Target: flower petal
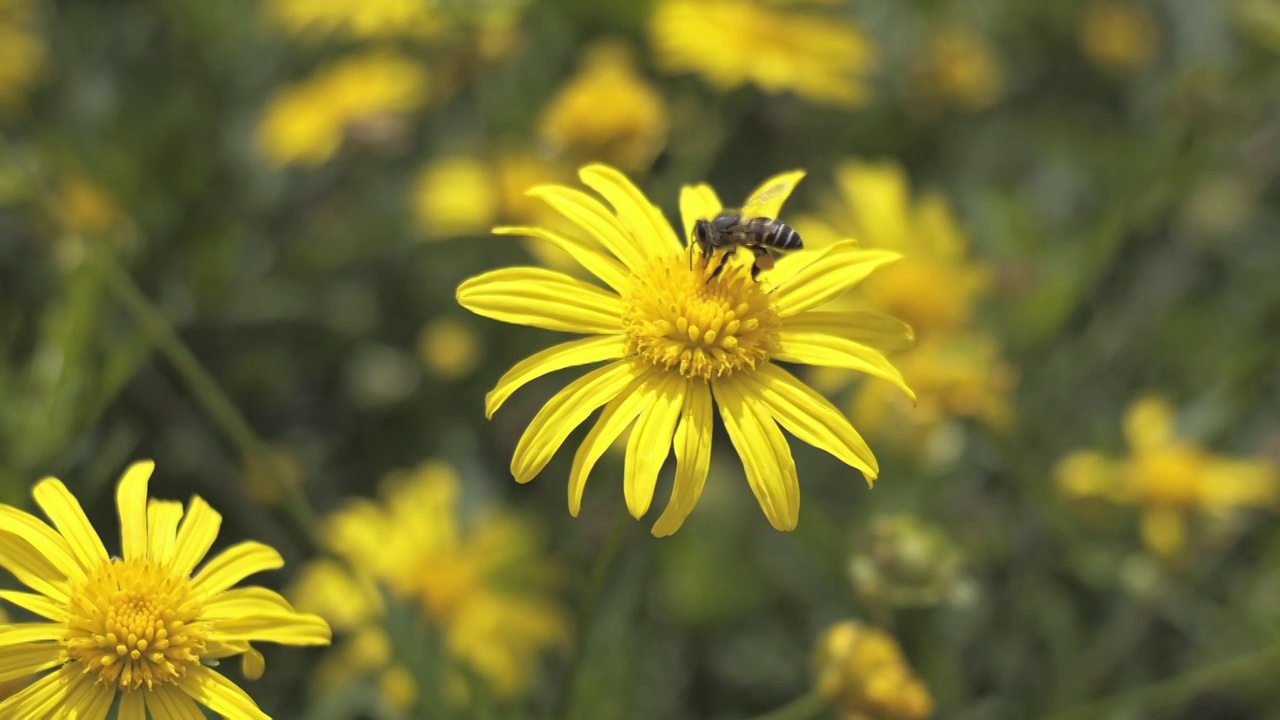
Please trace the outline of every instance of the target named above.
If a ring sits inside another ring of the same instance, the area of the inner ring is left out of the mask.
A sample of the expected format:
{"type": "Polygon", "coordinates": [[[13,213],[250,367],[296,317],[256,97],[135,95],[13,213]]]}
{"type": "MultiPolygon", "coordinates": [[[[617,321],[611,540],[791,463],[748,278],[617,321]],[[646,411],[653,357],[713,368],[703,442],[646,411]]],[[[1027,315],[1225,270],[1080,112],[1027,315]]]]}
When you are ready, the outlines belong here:
{"type": "Polygon", "coordinates": [[[613,207],[624,226],[630,230],[636,242],[646,256],[662,253],[680,252],[683,247],[676,237],[670,222],[627,177],[614,168],[600,164],[593,164],[582,168],[578,173],[582,182],[596,191],[613,207]]]}
{"type": "Polygon", "coordinates": [[[833,311],[814,310],[802,313],[786,320],[786,330],[800,332],[821,333],[838,337],[882,350],[906,350],[914,344],[914,332],[909,324],[888,315],[865,310],[833,311]]]}
{"type": "Polygon", "coordinates": [[[772,176],[759,185],[748,197],[744,204],[744,208],[751,216],[756,217],[778,218],[783,204],[788,199],[794,188],[806,174],[804,170],[794,170],[772,176]]]}
{"type": "Polygon", "coordinates": [[[576,451],[568,481],[568,500],[570,514],[575,517],[579,515],[584,490],[591,471],[598,460],[640,413],[646,410],[656,399],[657,385],[654,381],[655,373],[643,373],[606,405],[600,416],[576,451]]]}
{"type": "Polygon", "coordinates": [[[652,528],[652,534],[657,537],[669,536],[679,529],[699,500],[709,472],[713,432],[712,401],[711,390],[707,383],[699,380],[687,380],[680,419],[675,431],[674,444],[677,463],[671,496],[665,509],[652,528]]]}
{"type": "Polygon", "coordinates": [[[118,710],[118,720],[147,720],[146,716],[145,701],[142,692],[127,692],[122,694],[118,710]]]}
{"type": "Polygon", "coordinates": [[[28,643],[36,643],[44,641],[57,641],[66,630],[66,623],[20,623],[9,625],[0,625],[0,648],[7,648],[28,643]]]}
{"type": "Polygon", "coordinates": [[[7,532],[0,532],[0,565],[10,572],[19,582],[58,603],[65,603],[69,600],[65,575],[25,539],[7,532]]]}
{"type": "Polygon", "coordinates": [[[48,716],[53,708],[64,701],[73,682],[82,681],[85,677],[78,666],[68,664],[39,679],[0,702],[0,718],[7,720],[16,720],[22,718],[43,718],[48,716]]]}
{"type": "Polygon", "coordinates": [[[559,344],[537,353],[519,362],[500,378],[493,389],[485,396],[486,418],[491,418],[503,403],[518,389],[532,380],[552,372],[570,367],[621,358],[625,352],[625,338],[619,334],[584,338],[559,344]]]}
{"type": "Polygon", "coordinates": [[[774,299],[779,316],[784,318],[793,316],[836,299],[863,280],[878,268],[901,258],[899,254],[887,251],[861,249],[856,242],[842,241],[819,252],[816,257],[788,277],[782,278],[776,269],[772,280],[776,285],[774,299]]]}
{"type": "Polygon", "coordinates": [[[154,469],[154,463],[149,460],[132,464],[124,473],[117,488],[117,505],[121,528],[122,553],[125,560],[141,559],[146,556],[148,536],[147,529],[147,483],[154,469]]]}
{"type": "Polygon", "coordinates": [[[567,253],[586,269],[619,293],[626,291],[631,286],[631,274],[622,264],[612,257],[590,245],[585,241],[538,227],[498,227],[493,229],[493,234],[536,238],[547,242],[567,253]]]}
{"type": "Polygon", "coordinates": [[[659,473],[671,449],[673,433],[683,404],[684,379],[679,375],[664,373],[659,376],[654,400],[641,415],[631,431],[624,463],[624,495],[627,507],[632,516],[638,519],[648,511],[651,505],[659,473]]]}
{"type": "Polygon", "coordinates": [[[773,418],[799,440],[830,453],[843,462],[863,472],[869,484],[878,476],[878,464],[869,446],[840,411],[828,400],[788,372],[769,362],[742,379],[743,384],[751,386],[748,392],[762,404],[773,418]]]}
{"type": "Polygon", "coordinates": [[[221,642],[253,642],[262,641],[297,646],[328,645],[331,640],[330,627],[324,619],[316,615],[271,611],[218,620],[209,635],[210,639],[221,642]]]}
{"type": "Polygon", "coordinates": [[[774,421],[764,412],[757,411],[735,377],[729,377],[712,382],[712,389],[728,434],[742,461],[748,482],[768,520],[776,530],[793,531],[798,522],[799,504],[799,491],[797,471],[787,443],[774,421]]]}
{"type": "Polygon", "coordinates": [[[214,670],[201,666],[195,666],[185,675],[177,678],[176,683],[184,692],[199,703],[223,716],[240,720],[270,720],[269,716],[262,712],[247,693],[235,684],[214,670]]]}
{"type": "Polygon", "coordinates": [[[199,496],[193,496],[188,506],[177,532],[171,565],[176,572],[183,576],[189,576],[197,564],[202,560],[216,539],[220,528],[221,515],[199,496]]]}
{"type": "Polygon", "coordinates": [[[906,384],[901,374],[882,353],[859,343],[820,333],[784,331],[778,332],[778,341],[773,357],[780,360],[823,367],[835,367],[860,371],[889,381],[899,388],[914,402],[916,398],[915,394],[906,384]]]}
{"type": "Polygon", "coordinates": [[[179,502],[151,499],[148,505],[148,519],[149,537],[148,558],[167,564],[172,557],[176,543],[176,531],[183,514],[182,504],[179,502]]]}
{"type": "Polygon", "coordinates": [[[526,325],[556,331],[583,334],[613,334],[621,331],[622,302],[618,295],[555,271],[529,267],[512,267],[487,272],[464,281],[457,289],[456,298],[462,306],[479,315],[511,324],[526,325]]]}
{"type": "Polygon", "coordinates": [[[33,490],[34,499],[62,536],[82,567],[87,569],[109,562],[109,555],[100,537],[89,521],[78,501],[57,478],[47,478],[37,483],[33,490]]]}
{"type": "Polygon", "coordinates": [[[69,720],[105,720],[116,696],[116,688],[109,686],[105,686],[93,680],[94,675],[86,675],[82,681],[86,685],[75,700],[68,698],[67,709],[75,709],[64,716],[69,720]]]}
{"type": "Polygon", "coordinates": [[[65,577],[77,580],[84,578],[85,573],[78,560],[72,554],[64,537],[48,525],[32,515],[7,505],[0,505],[0,532],[11,533],[23,539],[32,546],[65,577]]]}
{"type": "MultiPolygon", "coordinates": [[[[205,715],[200,709],[195,700],[185,689],[168,685],[160,685],[149,691],[142,693],[151,716],[157,720],[205,720],[205,715]]],[[[208,670],[202,666],[196,666],[192,671],[201,672],[208,670]]],[[[190,678],[192,673],[177,681],[181,685],[184,678],[190,678]]],[[[239,718],[243,716],[236,714],[224,716],[239,718]]]]}
{"type": "Polygon", "coordinates": [[[518,443],[511,462],[512,474],[518,482],[529,482],[544,468],[571,432],[597,408],[613,399],[640,375],[640,370],[631,361],[616,361],[593,371],[573,382],[551,398],[530,423],[518,443]]]}
{"type": "Polygon", "coordinates": [[[45,642],[16,647],[7,647],[0,654],[0,684],[31,676],[66,662],[66,656],[62,644],[57,642],[45,642]]]}
{"type": "Polygon", "coordinates": [[[527,194],[542,200],[573,222],[597,240],[632,272],[642,269],[648,262],[647,256],[636,240],[619,219],[594,197],[575,189],[557,185],[533,187],[527,194]]]}
{"type": "Polygon", "coordinates": [[[208,562],[191,581],[192,587],[209,595],[213,595],[226,590],[250,575],[265,571],[277,569],[283,566],[283,560],[276,550],[266,545],[252,541],[246,541],[234,545],[224,550],[208,562]]]}
{"type": "Polygon", "coordinates": [[[218,594],[205,601],[201,617],[205,619],[213,619],[230,618],[257,613],[272,614],[296,612],[289,602],[281,595],[271,590],[257,586],[239,587],[218,594]]]}
{"type": "Polygon", "coordinates": [[[701,184],[693,186],[682,186],[679,200],[684,232],[684,240],[687,245],[693,236],[693,226],[697,220],[712,218],[724,208],[715,192],[709,185],[701,184]]]}
{"type": "Polygon", "coordinates": [[[67,615],[66,607],[49,599],[43,595],[16,591],[0,591],[0,598],[41,617],[58,622],[65,622],[67,615]]]}
{"type": "Polygon", "coordinates": [[[1152,397],[1144,397],[1133,403],[1126,412],[1124,418],[1124,433],[1129,446],[1135,450],[1150,450],[1166,445],[1174,439],[1175,412],[1172,406],[1162,398],[1152,397]]]}

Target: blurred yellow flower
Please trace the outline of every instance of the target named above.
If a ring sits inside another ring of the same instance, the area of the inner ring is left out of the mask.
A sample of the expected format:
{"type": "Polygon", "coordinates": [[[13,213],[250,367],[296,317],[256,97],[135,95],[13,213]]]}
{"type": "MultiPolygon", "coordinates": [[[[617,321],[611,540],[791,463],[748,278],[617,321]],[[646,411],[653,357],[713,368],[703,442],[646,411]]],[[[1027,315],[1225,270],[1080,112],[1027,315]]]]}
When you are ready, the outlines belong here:
{"type": "Polygon", "coordinates": [[[818,692],[834,706],[841,718],[848,720],[920,720],[933,714],[933,702],[927,687],[916,677],[896,641],[882,630],[849,619],[829,627],[818,640],[814,656],[815,684],[818,692]]]}
{"type": "MultiPolygon", "coordinates": [[[[541,653],[567,645],[569,629],[565,615],[551,593],[559,578],[555,566],[541,555],[536,532],[510,515],[491,513],[466,522],[459,510],[460,480],[452,469],[442,463],[427,463],[412,471],[394,474],[385,479],[380,491],[381,502],[354,499],[327,519],[324,534],[332,550],[355,574],[330,561],[313,562],[290,594],[298,604],[331,619],[337,632],[351,634],[320,676],[338,681],[353,674],[378,673],[382,685],[408,706],[417,693],[404,670],[393,665],[393,645],[381,622],[384,611],[373,583],[384,585],[393,598],[412,605],[441,632],[448,656],[485,680],[497,696],[510,699],[527,691],[536,675],[537,660],[541,653]]],[[[466,687],[459,679],[454,693],[466,687]]]]}
{"type": "Polygon", "coordinates": [[[72,177],[62,182],[57,189],[54,201],[59,220],[66,231],[73,234],[95,236],[107,233],[124,221],[124,217],[107,191],[94,182],[82,177],[72,177]]]}
{"type": "Polygon", "coordinates": [[[365,39],[397,37],[430,37],[440,32],[444,26],[438,0],[267,0],[264,9],[268,22],[284,32],[294,35],[316,35],[343,34],[365,39]]]}
{"type": "Polygon", "coordinates": [[[866,102],[869,94],[867,80],[875,65],[875,48],[858,27],[838,15],[778,7],[750,0],[658,0],[648,29],[657,64],[670,73],[696,72],[724,92],[751,83],[770,95],[789,91],[810,101],[855,107],[866,102]]]}
{"type": "Polygon", "coordinates": [[[1238,509],[1250,507],[1274,508],[1280,495],[1280,477],[1274,467],[1264,460],[1238,460],[1215,456],[1201,446],[1176,436],[1174,409],[1163,399],[1148,397],[1135,401],[1124,417],[1124,432],[1130,451],[1128,457],[1117,460],[1094,451],[1078,451],[1060,460],[1056,470],[1056,481],[1063,492],[1074,497],[1097,498],[1113,503],[1143,507],[1141,530],[1144,545],[1154,553],[1168,557],[1177,555],[1186,544],[1186,517],[1193,512],[1222,517],[1238,509]]]}
{"type": "Polygon", "coordinates": [[[307,80],[278,91],[266,109],[257,129],[257,142],[260,153],[275,165],[295,164],[316,165],[326,162],[338,151],[348,131],[363,123],[393,119],[421,108],[428,100],[428,76],[420,65],[404,57],[383,51],[347,57],[320,71],[307,80]]]}
{"type": "Polygon", "coordinates": [[[480,340],[475,332],[467,323],[452,317],[438,317],[423,327],[419,335],[417,345],[418,354],[425,367],[435,375],[444,379],[456,379],[471,374],[479,361],[482,349],[480,340]]]}
{"type": "Polygon", "coordinates": [[[45,49],[35,30],[35,5],[28,0],[0,0],[0,112],[20,105],[39,74],[44,62],[45,49]]]}
{"type": "Polygon", "coordinates": [[[1155,18],[1146,8],[1129,0],[1090,0],[1081,15],[1079,30],[1081,48],[1088,59],[1102,69],[1123,73],[1131,73],[1145,68],[1154,60],[1161,43],[1160,31],[1155,18]]]}
{"type": "Polygon", "coordinates": [[[413,214],[418,227],[428,238],[437,239],[484,232],[494,223],[500,208],[500,188],[490,166],[481,160],[470,156],[455,156],[436,159],[429,162],[419,171],[412,193],[413,214]]]}
{"type": "Polygon", "coordinates": [[[53,527],[16,508],[0,505],[0,564],[35,592],[0,591],[0,597],[43,618],[44,622],[0,626],[0,682],[51,671],[0,703],[0,718],[71,717],[104,720],[118,695],[121,720],[200,718],[200,704],[225,717],[268,719],[243,690],[212,667],[220,659],[241,655],[244,675],[255,680],[264,670],[263,658],[250,642],[272,642],[293,645],[328,645],[331,631],[322,618],[298,613],[279,595],[262,587],[232,587],[247,576],[284,565],[276,550],[255,542],[241,542],[222,551],[193,573],[216,539],[222,517],[197,496],[184,511],[180,503],[147,498],[147,486],[154,464],[142,461],[128,468],[116,489],[122,544],[120,556],[111,556],[74,497],[61,482],[51,477],[37,483],[32,494],[53,527]]]}
{"type": "Polygon", "coordinates": [[[636,71],[634,58],[629,48],[619,42],[600,42],[586,50],[580,71],[565,84],[544,108],[538,129],[542,140],[558,152],[575,161],[603,161],[634,172],[647,169],[665,144],[668,128],[667,108],[662,97],[652,83],[636,71]]]}
{"type": "Polygon", "coordinates": [[[931,35],[923,69],[923,79],[930,92],[944,102],[966,111],[978,111],[990,106],[998,99],[1002,88],[1003,76],[999,61],[991,46],[981,34],[964,26],[948,25],[936,29],[931,35]]]}
{"type": "MultiPolygon", "coordinates": [[[[569,186],[547,185],[530,190],[578,226],[580,235],[564,235],[544,227],[503,227],[495,233],[541,239],[568,252],[605,287],[538,267],[501,268],[470,279],[458,287],[458,301],[467,309],[494,320],[590,336],[553,346],[520,362],[500,379],[485,401],[489,417],[520,387],[539,376],[564,368],[607,362],[557,393],[534,418],[519,441],[510,466],[516,481],[524,483],[539,475],[576,427],[603,406],[603,412],[576,452],[568,484],[570,513],[577,516],[589,473],[605,450],[632,425],[624,466],[623,491],[629,512],[638,519],[651,508],[658,475],[674,443],[676,459],[674,489],[666,509],[652,528],[658,537],[675,532],[696,505],[708,475],[715,406],[743,463],[750,486],[770,523],[779,530],[795,529],[799,512],[799,485],[795,464],[780,426],[874,479],[878,464],[867,445],[837,408],[772,360],[854,369],[890,381],[910,395],[898,371],[882,354],[862,341],[900,332],[898,326],[865,325],[863,315],[821,310],[878,268],[899,258],[895,252],[862,250],[853,243],[836,244],[822,251],[794,251],[758,282],[751,278],[751,264],[739,258],[713,276],[713,260],[685,245],[664,216],[621,172],[600,164],[581,168],[580,179],[609,203],[569,186]]],[[[683,187],[680,204],[685,239],[696,219],[714,216],[723,206],[710,186],[683,187]]],[[[778,183],[791,188],[804,174],[798,171],[774,177],[752,195],[778,183]]],[[[775,217],[788,193],[780,193],[760,208],[761,214],[775,217]]]]}

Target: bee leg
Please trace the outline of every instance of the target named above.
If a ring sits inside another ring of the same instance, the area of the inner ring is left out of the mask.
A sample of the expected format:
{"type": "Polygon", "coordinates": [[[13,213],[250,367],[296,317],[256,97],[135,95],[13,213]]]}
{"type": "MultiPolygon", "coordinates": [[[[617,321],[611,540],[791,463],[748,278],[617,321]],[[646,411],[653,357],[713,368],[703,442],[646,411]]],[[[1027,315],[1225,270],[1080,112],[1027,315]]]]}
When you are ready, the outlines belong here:
{"type": "Polygon", "coordinates": [[[716,278],[723,270],[731,258],[734,252],[733,247],[723,253],[721,257],[721,260],[711,275],[705,282],[710,282],[710,280],[716,278]]]}
{"type": "Polygon", "coordinates": [[[775,259],[771,253],[764,247],[753,247],[752,250],[755,257],[751,272],[752,281],[756,280],[760,272],[771,269],[775,263],[775,259]]]}

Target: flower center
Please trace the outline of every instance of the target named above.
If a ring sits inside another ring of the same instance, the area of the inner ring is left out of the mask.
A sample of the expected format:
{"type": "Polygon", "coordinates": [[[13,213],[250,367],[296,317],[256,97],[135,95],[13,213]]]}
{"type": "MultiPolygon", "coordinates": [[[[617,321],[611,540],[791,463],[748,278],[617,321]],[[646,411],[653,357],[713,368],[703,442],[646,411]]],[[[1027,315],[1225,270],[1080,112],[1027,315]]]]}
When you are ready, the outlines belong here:
{"type": "Polygon", "coordinates": [[[148,689],[158,684],[171,683],[201,661],[210,624],[199,620],[202,610],[202,598],[191,587],[187,578],[173,575],[164,565],[148,559],[114,560],[91,573],[81,586],[72,593],[68,608],[67,631],[63,638],[70,659],[81,664],[85,673],[96,672],[102,684],[114,686],[121,690],[135,690],[145,683],[148,689]]]}
{"type": "Polygon", "coordinates": [[[754,368],[767,360],[777,341],[777,330],[780,324],[769,297],[750,276],[750,264],[735,259],[726,264],[718,276],[711,276],[720,259],[718,255],[705,264],[698,255],[680,254],[657,259],[639,275],[627,297],[623,319],[628,355],[639,358],[665,370],[678,372],[685,377],[708,379],[725,376],[746,368],[754,368]]]}

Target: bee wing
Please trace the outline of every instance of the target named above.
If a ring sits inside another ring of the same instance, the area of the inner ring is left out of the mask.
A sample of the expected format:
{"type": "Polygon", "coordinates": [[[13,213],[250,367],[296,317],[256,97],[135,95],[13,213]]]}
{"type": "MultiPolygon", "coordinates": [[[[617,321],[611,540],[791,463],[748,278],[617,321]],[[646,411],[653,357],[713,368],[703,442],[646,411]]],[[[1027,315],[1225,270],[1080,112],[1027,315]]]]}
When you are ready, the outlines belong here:
{"type": "Polygon", "coordinates": [[[762,217],[776,219],[782,205],[805,174],[804,170],[796,170],[777,175],[767,180],[749,196],[742,210],[742,214],[744,218],[762,217]]]}

